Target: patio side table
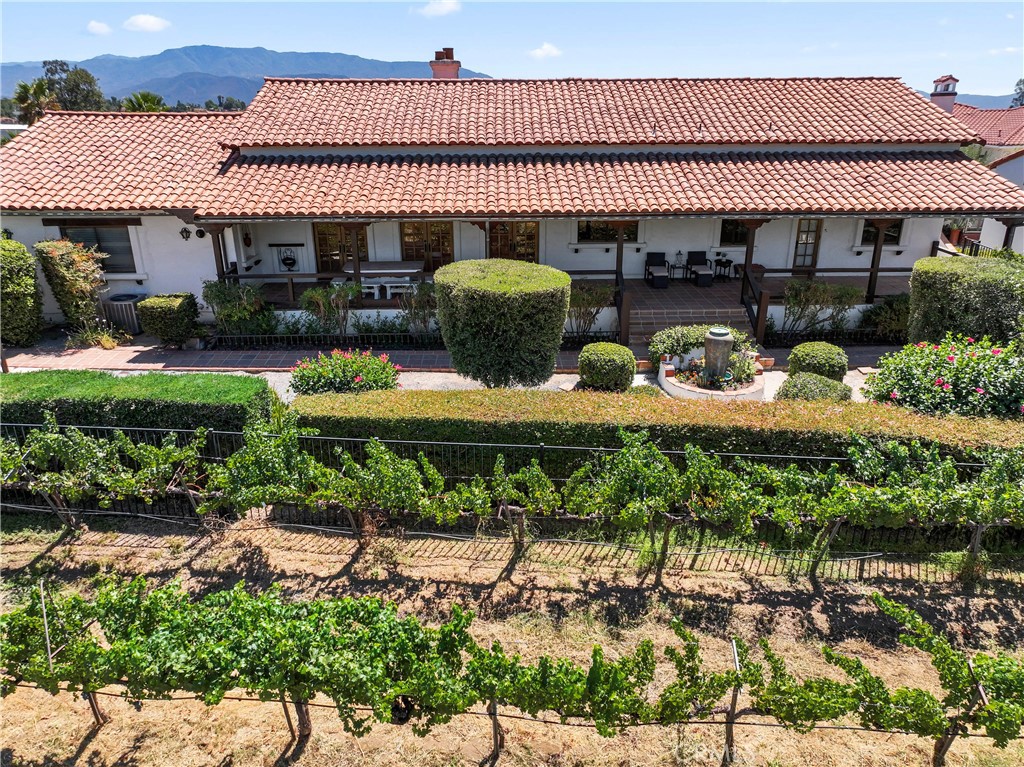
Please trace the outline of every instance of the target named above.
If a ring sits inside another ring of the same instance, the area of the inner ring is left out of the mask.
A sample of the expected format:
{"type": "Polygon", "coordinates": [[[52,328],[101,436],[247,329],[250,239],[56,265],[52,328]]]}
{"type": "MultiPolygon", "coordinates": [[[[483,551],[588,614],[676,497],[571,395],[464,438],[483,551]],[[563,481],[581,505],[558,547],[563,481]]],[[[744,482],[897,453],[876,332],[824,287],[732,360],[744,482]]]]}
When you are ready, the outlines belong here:
{"type": "Polygon", "coordinates": [[[730,280],[732,279],[732,269],[734,262],[729,259],[716,259],[714,262],[714,278],[730,280]]]}

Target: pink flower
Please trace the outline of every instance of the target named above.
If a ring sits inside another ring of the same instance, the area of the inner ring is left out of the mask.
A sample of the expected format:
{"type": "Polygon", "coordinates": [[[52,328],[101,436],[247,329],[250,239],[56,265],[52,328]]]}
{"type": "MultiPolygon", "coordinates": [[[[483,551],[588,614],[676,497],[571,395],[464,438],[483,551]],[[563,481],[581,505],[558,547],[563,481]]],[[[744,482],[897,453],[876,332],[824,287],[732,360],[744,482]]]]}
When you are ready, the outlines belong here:
{"type": "Polygon", "coordinates": [[[965,340],[969,343],[974,343],[975,341],[975,339],[970,337],[965,340]]]}
{"type": "Polygon", "coordinates": [[[982,388],[978,387],[974,390],[979,394],[984,394],[985,392],[986,391],[982,388]]]}
{"type": "Polygon", "coordinates": [[[971,358],[975,358],[977,357],[977,353],[975,352],[971,352],[970,355],[971,358]]]}
{"type": "Polygon", "coordinates": [[[939,345],[933,345],[933,350],[938,350],[940,348],[939,345]]]}
{"type": "Polygon", "coordinates": [[[403,367],[399,364],[395,364],[394,367],[397,370],[401,370],[402,368],[403,367]]]}
{"type": "Polygon", "coordinates": [[[994,355],[998,355],[1002,353],[1002,349],[997,348],[992,350],[992,354],[994,355]]]}
{"type": "Polygon", "coordinates": [[[943,386],[943,390],[946,391],[950,390],[952,388],[950,384],[946,384],[943,386]]]}
{"type": "Polygon", "coordinates": [[[926,343],[922,341],[923,342],[918,342],[916,345],[916,347],[921,348],[926,346],[926,343]]]}
{"type": "Polygon", "coordinates": [[[388,359],[388,355],[385,353],[380,356],[381,361],[385,361],[385,363],[388,359]]]}
{"type": "Polygon", "coordinates": [[[362,382],[363,380],[362,376],[357,376],[359,375],[355,376],[354,381],[356,383],[362,382]]]}
{"type": "Polygon", "coordinates": [[[955,360],[955,356],[949,355],[951,356],[947,356],[947,361],[950,362],[954,362],[955,360]]]}
{"type": "Polygon", "coordinates": [[[941,378],[937,378],[935,381],[935,385],[938,386],[942,385],[943,383],[943,379],[941,378]]]}
{"type": "Polygon", "coordinates": [[[894,400],[898,398],[898,392],[894,390],[890,395],[890,399],[894,399],[894,400]]]}

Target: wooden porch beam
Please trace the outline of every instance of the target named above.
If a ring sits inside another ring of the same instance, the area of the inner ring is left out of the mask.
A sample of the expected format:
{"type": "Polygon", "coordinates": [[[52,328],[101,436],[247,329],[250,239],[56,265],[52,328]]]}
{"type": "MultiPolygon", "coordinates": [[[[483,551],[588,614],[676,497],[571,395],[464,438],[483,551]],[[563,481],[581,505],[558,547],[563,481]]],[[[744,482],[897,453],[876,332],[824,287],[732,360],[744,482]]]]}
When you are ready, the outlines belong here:
{"type": "Polygon", "coordinates": [[[625,222],[614,222],[613,225],[616,229],[617,233],[616,238],[616,281],[617,285],[621,285],[623,281],[624,242],[624,234],[625,222]]]}
{"type": "Polygon", "coordinates": [[[876,231],[876,239],[874,244],[865,300],[867,304],[873,304],[875,299],[877,284],[886,229],[893,221],[888,219],[870,219],[868,223],[875,227],[876,231]]]}

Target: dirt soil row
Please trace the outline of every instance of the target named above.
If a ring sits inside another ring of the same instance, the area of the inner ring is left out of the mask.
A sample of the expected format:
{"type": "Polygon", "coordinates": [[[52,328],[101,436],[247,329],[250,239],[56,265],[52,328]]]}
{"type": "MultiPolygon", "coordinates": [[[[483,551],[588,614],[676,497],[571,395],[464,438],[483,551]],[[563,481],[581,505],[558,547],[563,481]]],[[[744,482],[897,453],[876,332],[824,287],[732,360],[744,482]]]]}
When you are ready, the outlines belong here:
{"type": "MultiPolygon", "coordinates": [[[[688,558],[677,558],[657,589],[635,552],[578,544],[534,544],[517,560],[506,542],[380,538],[362,553],[352,540],[338,535],[280,530],[245,520],[220,533],[200,536],[178,526],[152,522],[127,522],[65,538],[46,532],[17,531],[3,534],[3,603],[16,604],[30,584],[44,574],[57,586],[88,592],[95,573],[144,574],[161,583],[177,577],[194,594],[242,583],[257,590],[278,584],[294,598],[374,594],[389,599],[428,622],[445,619],[456,602],[477,613],[471,632],[481,643],[496,639],[527,658],[558,653],[585,664],[596,642],[613,658],[649,637],[659,648],[674,642],[668,620],[677,615],[700,637],[708,664],[727,667],[729,637],[769,638],[797,674],[837,674],[821,659],[820,645],[825,642],[859,658],[890,683],[939,688],[926,656],[897,643],[895,626],[871,606],[866,596],[877,590],[908,603],[967,647],[1017,651],[1022,647],[1024,595],[1018,579],[986,579],[967,587],[952,578],[922,580],[898,562],[881,563],[866,576],[844,579],[826,577],[817,583],[777,572],[751,556],[723,562],[713,570],[692,570],[688,558]]],[[[292,743],[279,705],[229,701],[211,709],[196,701],[146,702],[138,710],[117,697],[102,699],[112,721],[93,732],[87,703],[70,695],[20,689],[4,701],[0,765],[220,765],[340,765],[389,767],[478,764],[490,748],[489,723],[484,717],[463,716],[420,739],[401,726],[380,725],[360,740],[345,734],[331,708],[313,708],[313,735],[306,742],[292,743]]],[[[506,719],[507,747],[500,764],[569,767],[719,765],[723,740],[722,726],[641,727],[608,740],[587,729],[506,719]]],[[[824,730],[802,735],[775,728],[744,726],[736,728],[740,765],[928,765],[931,743],[908,736],[824,730]]],[[[957,742],[949,764],[1000,767],[1024,763],[1024,744],[999,751],[980,738],[957,742]]],[[[663,658],[655,685],[664,684],[674,673],[663,658]]]]}

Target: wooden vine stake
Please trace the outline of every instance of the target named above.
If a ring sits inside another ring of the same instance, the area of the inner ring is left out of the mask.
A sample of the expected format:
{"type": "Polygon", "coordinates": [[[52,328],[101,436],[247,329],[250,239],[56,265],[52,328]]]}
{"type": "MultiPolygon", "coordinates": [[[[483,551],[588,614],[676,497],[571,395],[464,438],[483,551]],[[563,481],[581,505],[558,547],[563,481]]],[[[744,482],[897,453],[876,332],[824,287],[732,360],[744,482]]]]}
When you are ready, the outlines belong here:
{"type": "MultiPolygon", "coordinates": [[[[738,676],[737,683],[733,688],[725,726],[725,743],[722,762],[723,767],[733,764],[736,760],[735,753],[734,722],[735,724],[738,699],[742,686],[738,676]]],[[[736,639],[731,639],[731,645],[734,667],[737,675],[741,674],[741,670],[736,639]]]]}
{"type": "Polygon", "coordinates": [[[484,763],[492,767],[497,764],[500,754],[504,747],[504,732],[498,718],[498,705],[496,699],[491,699],[488,704],[487,711],[491,723],[492,737],[492,749],[484,763]]]}
{"type": "MultiPolygon", "coordinates": [[[[45,585],[44,580],[40,579],[39,586],[40,599],[49,669],[53,672],[53,659],[56,653],[52,652],[45,595],[45,585]]],[[[100,727],[110,719],[103,711],[95,695],[87,691],[83,691],[82,696],[88,703],[94,718],[95,727],[100,727]]]]}
{"type": "Polygon", "coordinates": [[[284,694],[282,693],[280,700],[284,714],[292,740],[296,740],[296,732],[284,694]]]}
{"type": "Polygon", "coordinates": [[[830,523],[827,534],[819,550],[811,564],[808,576],[812,579],[816,578],[818,569],[830,548],[842,524],[846,521],[846,517],[839,517],[830,523]]]}
{"type": "Polygon", "coordinates": [[[952,745],[965,729],[965,722],[979,705],[988,706],[989,702],[986,691],[978,680],[975,674],[973,663],[968,659],[967,665],[975,685],[975,690],[966,708],[949,718],[950,723],[943,735],[936,740],[933,755],[933,767],[945,767],[947,754],[952,745]]]}

